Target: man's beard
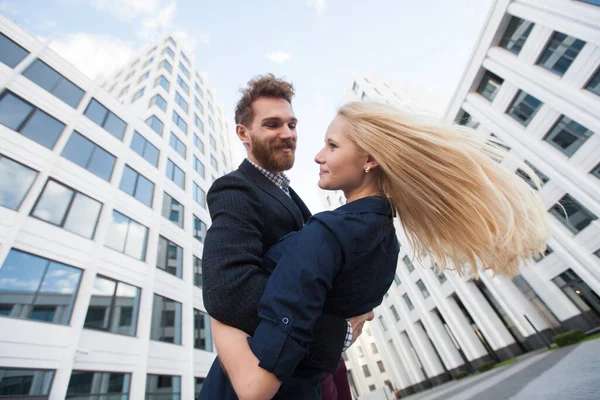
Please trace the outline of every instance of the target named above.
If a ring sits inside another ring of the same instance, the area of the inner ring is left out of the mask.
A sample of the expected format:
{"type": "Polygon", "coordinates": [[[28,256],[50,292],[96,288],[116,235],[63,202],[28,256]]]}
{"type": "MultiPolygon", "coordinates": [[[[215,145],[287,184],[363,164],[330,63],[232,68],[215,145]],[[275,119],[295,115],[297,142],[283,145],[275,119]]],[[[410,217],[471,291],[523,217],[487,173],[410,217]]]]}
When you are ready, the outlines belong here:
{"type": "Polygon", "coordinates": [[[278,140],[270,144],[264,142],[259,140],[254,140],[252,144],[252,153],[259,164],[266,169],[273,172],[281,172],[291,169],[295,160],[296,139],[289,139],[287,140],[278,140]],[[289,148],[292,150],[286,153],[279,150],[283,148],[289,148]]]}

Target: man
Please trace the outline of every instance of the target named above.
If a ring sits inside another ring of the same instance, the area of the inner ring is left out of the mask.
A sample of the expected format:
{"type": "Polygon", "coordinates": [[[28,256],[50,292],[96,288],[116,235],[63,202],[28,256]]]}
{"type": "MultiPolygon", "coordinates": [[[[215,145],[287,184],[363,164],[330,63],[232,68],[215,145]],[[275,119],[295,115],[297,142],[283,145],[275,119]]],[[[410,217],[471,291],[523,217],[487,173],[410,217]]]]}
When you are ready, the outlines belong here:
{"type": "MultiPolygon", "coordinates": [[[[236,132],[249,154],[237,170],[216,180],[209,191],[207,197],[212,223],[205,240],[203,259],[203,291],[205,308],[211,316],[222,323],[236,327],[252,335],[259,322],[256,309],[269,277],[262,267],[262,258],[266,251],[281,238],[292,231],[300,230],[311,214],[304,203],[289,185],[289,180],[283,172],[290,169],[294,162],[297,137],[296,130],[297,121],[291,105],[294,90],[292,85],[269,74],[250,81],[237,105],[235,114],[236,132]]],[[[365,320],[372,319],[372,313],[348,320],[323,313],[314,328],[314,341],[304,365],[322,371],[335,372],[342,352],[360,335],[365,320]]],[[[220,365],[214,364],[210,374],[220,365]]]]}

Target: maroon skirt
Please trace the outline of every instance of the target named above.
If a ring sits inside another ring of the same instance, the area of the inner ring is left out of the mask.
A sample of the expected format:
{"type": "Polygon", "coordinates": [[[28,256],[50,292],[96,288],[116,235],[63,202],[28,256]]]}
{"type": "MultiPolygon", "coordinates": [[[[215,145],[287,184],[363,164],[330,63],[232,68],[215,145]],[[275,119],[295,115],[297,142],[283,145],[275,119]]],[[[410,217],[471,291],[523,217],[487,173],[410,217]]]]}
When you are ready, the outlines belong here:
{"type": "Polygon", "coordinates": [[[321,383],[322,395],[322,400],[352,400],[350,388],[348,380],[347,371],[344,360],[340,358],[336,372],[334,375],[327,374],[321,383]]]}

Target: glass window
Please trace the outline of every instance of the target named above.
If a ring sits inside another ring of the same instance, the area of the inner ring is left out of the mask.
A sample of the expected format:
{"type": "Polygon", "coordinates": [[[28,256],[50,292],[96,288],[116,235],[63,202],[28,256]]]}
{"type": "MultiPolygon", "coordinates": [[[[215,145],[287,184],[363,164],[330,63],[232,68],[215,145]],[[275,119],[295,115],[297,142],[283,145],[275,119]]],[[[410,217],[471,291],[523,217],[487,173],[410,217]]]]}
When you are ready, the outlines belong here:
{"type": "Polygon", "coordinates": [[[69,324],[72,311],[83,270],[37,256],[11,249],[0,271],[0,297],[3,303],[0,315],[65,325],[69,324]]]}
{"type": "Polygon", "coordinates": [[[385,370],[383,362],[379,360],[378,362],[377,360],[377,365],[380,372],[383,373],[385,372],[385,370]]]}
{"type": "Polygon", "coordinates": [[[210,316],[200,310],[194,309],[194,348],[207,351],[213,351],[211,331],[210,328],[210,316]]]}
{"type": "Polygon", "coordinates": [[[148,374],[146,381],[146,389],[145,400],[181,400],[181,376],[157,375],[148,374]]]}
{"type": "MultiPolygon", "coordinates": [[[[0,367],[0,398],[11,399],[29,399],[42,400],[49,399],[49,395],[54,375],[54,371],[50,370],[42,370],[5,367],[0,367]]],[[[4,56],[4,47],[2,43],[2,36],[0,33],[0,55],[4,56]]]]}
{"type": "Polygon", "coordinates": [[[169,72],[170,73],[172,73],[172,65],[166,60],[164,60],[160,63],[159,68],[163,68],[169,72]]]}
{"type": "Polygon", "coordinates": [[[159,94],[157,94],[151,99],[150,104],[150,106],[155,105],[156,105],[161,109],[166,112],[167,104],[166,100],[159,94]]]}
{"type": "Polygon", "coordinates": [[[164,191],[163,199],[162,216],[166,218],[182,228],[184,227],[184,206],[164,191]]]}
{"type": "Polygon", "coordinates": [[[183,120],[185,119],[181,118],[177,112],[173,111],[172,120],[179,128],[182,131],[187,134],[187,123],[183,120]]]}
{"type": "Polygon", "coordinates": [[[194,215],[194,237],[198,240],[203,243],[206,236],[207,229],[207,225],[201,219],[194,215]]]}
{"type": "Polygon", "coordinates": [[[202,282],[203,284],[202,275],[202,261],[199,257],[193,256],[194,270],[194,285],[200,288],[202,288],[202,282]]]}
{"type": "Polygon", "coordinates": [[[206,194],[204,190],[194,182],[193,193],[193,199],[199,204],[205,208],[206,208],[206,194]]]}
{"type": "Polygon", "coordinates": [[[212,150],[216,150],[217,143],[213,135],[211,133],[209,136],[209,140],[210,146],[214,149],[212,150]]]}
{"type": "Polygon", "coordinates": [[[177,77],[177,82],[178,84],[187,95],[189,95],[189,87],[188,85],[179,74],[177,77]]]}
{"type": "Polygon", "coordinates": [[[370,372],[367,364],[363,364],[365,365],[362,365],[362,369],[365,377],[367,377],[367,378],[371,376],[371,374],[370,372]]]}
{"type": "Polygon", "coordinates": [[[151,57],[144,63],[142,68],[144,68],[151,64],[153,62],[154,58],[155,57],[151,57]]]}
{"type": "Polygon", "coordinates": [[[62,152],[62,156],[101,178],[107,181],[110,181],[116,157],[105,150],[76,131],[73,131],[70,138],[62,152]]]}
{"type": "Polygon", "coordinates": [[[371,347],[373,355],[374,354],[378,354],[378,349],[376,343],[371,343],[371,347]]]}
{"type": "Polygon", "coordinates": [[[182,307],[181,303],[165,297],[155,294],[154,295],[153,308],[152,312],[151,331],[150,339],[175,344],[181,344],[181,327],[182,323],[181,319],[182,313],[182,307]]]}
{"type": "Polygon", "coordinates": [[[536,263],[540,262],[541,260],[545,258],[549,255],[553,253],[553,249],[548,245],[546,245],[546,247],[545,251],[541,254],[537,254],[532,257],[536,263]]]}
{"type": "Polygon", "coordinates": [[[409,258],[408,256],[404,256],[403,259],[403,261],[407,267],[407,268],[410,274],[414,269],[414,266],[412,262],[409,258]]]}
{"type": "Polygon", "coordinates": [[[185,159],[186,157],[186,149],[187,149],[185,145],[175,134],[171,132],[170,141],[170,145],[181,157],[185,159]]]}
{"type": "Polygon", "coordinates": [[[212,131],[213,130],[214,132],[215,128],[213,119],[209,116],[208,120],[208,124],[212,131]]]}
{"type": "Polygon", "coordinates": [[[84,325],[85,328],[101,330],[113,333],[130,336],[136,336],[137,322],[139,310],[141,289],[137,287],[104,276],[98,275],[95,278],[94,285],[84,325]]]}
{"type": "Polygon", "coordinates": [[[66,125],[64,124],[38,108],[16,96],[8,90],[0,98],[0,123],[47,148],[53,149],[55,144],[66,125]]]}
{"type": "Polygon", "coordinates": [[[195,397],[193,398],[198,398],[204,382],[206,378],[200,377],[195,377],[195,397]]]}
{"type": "Polygon", "coordinates": [[[586,86],[586,89],[595,94],[600,96],[600,68],[598,68],[586,86]]]}
{"type": "Polygon", "coordinates": [[[190,63],[189,59],[187,58],[183,52],[181,54],[182,59],[189,65],[190,63]]]}
{"type": "Polygon", "coordinates": [[[23,75],[73,108],[77,108],[84,94],[83,90],[42,61],[37,58],[23,73],[23,75]]]}
{"type": "MultiPolygon", "coordinates": [[[[516,174],[526,181],[533,189],[537,190],[540,189],[536,187],[535,183],[531,177],[526,172],[519,168],[516,170],[516,174]]],[[[549,178],[530,163],[526,160],[524,160],[524,163],[533,170],[533,171],[541,181],[542,186],[549,181],[549,178]]]]}
{"type": "Polygon", "coordinates": [[[490,101],[493,101],[499,89],[503,82],[503,79],[489,71],[486,71],[480,82],[477,92],[490,101]]]}
{"type": "Polygon", "coordinates": [[[130,256],[137,259],[144,261],[146,257],[146,251],[148,232],[148,228],[113,209],[112,218],[112,222],[105,244],[107,247],[130,256]]]}
{"type": "Polygon", "coordinates": [[[157,117],[153,115],[147,119],[146,122],[156,133],[162,136],[163,127],[164,125],[162,121],[157,117]]]}
{"type": "Polygon", "coordinates": [[[6,36],[0,32],[0,62],[1,62],[10,67],[13,68],[21,62],[29,53],[29,52],[22,47],[6,36]]]}
{"type": "Polygon", "coordinates": [[[434,264],[433,267],[433,271],[437,278],[440,284],[442,284],[446,282],[447,280],[447,278],[444,273],[437,265],[438,264],[434,264]]]}
{"type": "Polygon", "coordinates": [[[576,234],[583,230],[593,221],[597,219],[596,215],[588,210],[571,196],[567,193],[549,211],[572,232],[576,234]]]}
{"type": "Polygon", "coordinates": [[[165,91],[169,92],[170,86],[170,82],[162,75],[155,80],[155,87],[160,85],[162,87],[166,90],[165,91]]]}
{"type": "Polygon", "coordinates": [[[87,117],[97,124],[102,127],[118,139],[122,140],[127,124],[113,113],[105,107],[94,98],[92,98],[84,113],[87,117]]]}
{"type": "Polygon", "coordinates": [[[425,285],[420,278],[416,283],[416,284],[420,290],[424,298],[428,298],[430,295],[425,285]]]}
{"type": "Polygon", "coordinates": [[[146,88],[142,88],[142,89],[135,93],[132,99],[132,102],[134,102],[138,99],[144,95],[145,89],[146,88]]]}
{"type": "Polygon", "coordinates": [[[175,41],[170,37],[169,36],[166,40],[166,42],[170,44],[175,47],[177,47],[177,45],[175,41]]]}
{"type": "Polygon", "coordinates": [[[182,277],[183,261],[183,249],[173,242],[159,235],[157,263],[157,268],[161,269],[170,274],[180,278],[182,277]]]}
{"type": "Polygon", "coordinates": [[[196,135],[194,135],[194,144],[197,149],[203,154],[204,154],[204,144],[200,138],[196,135]]]}
{"type": "Polygon", "coordinates": [[[387,327],[384,320],[383,316],[379,315],[381,316],[378,316],[378,319],[384,331],[387,331],[387,327]]]}
{"type": "Polygon", "coordinates": [[[190,79],[190,74],[188,69],[180,62],[179,65],[179,67],[182,72],[186,78],[190,79]]]}
{"type": "Polygon", "coordinates": [[[204,125],[202,120],[196,115],[194,115],[194,125],[199,129],[201,133],[204,133],[204,125]]]}
{"type": "Polygon", "coordinates": [[[126,94],[129,88],[129,85],[128,85],[123,88],[122,89],[119,94],[118,96],[119,98],[123,96],[125,94],[126,94]]]}
{"type": "Polygon", "coordinates": [[[223,151],[221,152],[223,164],[226,169],[227,167],[227,159],[225,154],[223,151]]]}
{"type": "Polygon", "coordinates": [[[391,305],[390,308],[390,310],[394,318],[397,322],[400,321],[400,317],[394,305],[391,305]]]}
{"type": "Polygon", "coordinates": [[[554,32],[538,63],[541,66],[546,69],[555,73],[562,77],[586,43],[583,41],[559,32],[554,32]]]}
{"type": "Polygon", "coordinates": [[[203,178],[205,178],[205,167],[203,163],[196,157],[194,155],[194,170],[203,178]]]}
{"type": "Polygon", "coordinates": [[[207,107],[210,113],[213,114],[214,114],[214,110],[211,102],[209,100],[207,103],[207,107]]]}
{"type": "Polygon", "coordinates": [[[216,159],[212,154],[210,157],[210,162],[212,167],[216,170],[218,170],[218,163],[216,159]]]}
{"type": "Polygon", "coordinates": [[[188,104],[180,94],[176,91],[175,95],[175,99],[176,103],[183,109],[186,114],[188,111],[188,104]]]}
{"type": "Polygon", "coordinates": [[[159,153],[160,154],[159,150],[147,140],[140,134],[135,130],[134,133],[131,144],[131,149],[133,150],[151,164],[156,167],[158,164],[159,153]]]}
{"type": "MultiPolygon", "coordinates": [[[[591,172],[591,174],[595,176],[595,177],[600,179],[600,162],[591,172]]],[[[2,168],[0,165],[0,169],[2,168]]],[[[1,187],[1,182],[0,185],[1,187]]],[[[2,175],[1,173],[0,175],[2,175]]],[[[0,190],[1,192],[1,188],[0,190]]]]}
{"type": "Polygon", "coordinates": [[[185,190],[185,174],[181,168],[180,168],[174,163],[169,159],[168,159],[166,172],[166,176],[181,188],[185,190]]]}
{"type": "Polygon", "coordinates": [[[200,101],[197,97],[194,97],[194,101],[196,108],[201,112],[199,113],[203,114],[203,107],[200,101]]]}
{"type": "Polygon", "coordinates": [[[479,125],[479,122],[473,118],[470,114],[461,109],[459,113],[455,119],[455,123],[472,128],[473,129],[477,129],[479,125]]]}
{"type": "Polygon", "coordinates": [[[34,170],[26,166],[8,158],[0,154],[0,175],[3,179],[0,179],[0,206],[15,210],[19,208],[23,200],[27,194],[38,173],[34,170]]]}
{"type": "Polygon", "coordinates": [[[396,273],[394,277],[394,281],[396,285],[396,286],[400,286],[401,285],[401,281],[397,274],[396,273]]]}
{"type": "Polygon", "coordinates": [[[145,73],[141,75],[138,81],[138,83],[140,83],[149,77],[150,71],[146,71],[145,73]]]}
{"type": "Polygon", "coordinates": [[[195,85],[195,89],[198,94],[199,94],[200,98],[204,98],[204,93],[200,86],[196,83],[195,85]]]}
{"type": "Polygon", "coordinates": [[[102,207],[101,203],[54,180],[48,180],[30,215],[65,229],[66,230],[87,238],[93,238],[98,220],[102,207]]]}
{"type": "Polygon", "coordinates": [[[174,53],[172,49],[168,47],[167,47],[163,50],[162,54],[166,54],[172,59],[174,59],[174,53]]]}
{"type": "Polygon", "coordinates": [[[544,138],[544,140],[559,150],[565,155],[570,156],[574,154],[587,140],[593,133],[593,132],[571,119],[563,115],[544,138]]]}
{"type": "Polygon", "coordinates": [[[506,112],[524,126],[527,126],[541,107],[543,103],[539,100],[523,91],[519,89],[513,101],[506,112]]]}
{"type": "Polygon", "coordinates": [[[154,184],[148,179],[133,169],[129,165],[125,165],[120,185],[120,189],[143,203],[149,207],[152,207],[154,190],[154,184]]]}
{"type": "Polygon", "coordinates": [[[409,310],[409,311],[414,310],[414,306],[408,295],[405,293],[403,296],[404,299],[406,303],[409,310]]]}
{"type": "Polygon", "coordinates": [[[106,400],[116,399],[123,400],[129,398],[129,394],[131,382],[131,374],[127,373],[84,371],[73,370],[71,376],[67,390],[67,394],[66,399],[87,400],[101,399],[106,400]]]}
{"type": "Polygon", "coordinates": [[[532,22],[513,16],[510,21],[506,30],[500,42],[500,46],[518,55],[530,33],[534,25],[532,22]]]}

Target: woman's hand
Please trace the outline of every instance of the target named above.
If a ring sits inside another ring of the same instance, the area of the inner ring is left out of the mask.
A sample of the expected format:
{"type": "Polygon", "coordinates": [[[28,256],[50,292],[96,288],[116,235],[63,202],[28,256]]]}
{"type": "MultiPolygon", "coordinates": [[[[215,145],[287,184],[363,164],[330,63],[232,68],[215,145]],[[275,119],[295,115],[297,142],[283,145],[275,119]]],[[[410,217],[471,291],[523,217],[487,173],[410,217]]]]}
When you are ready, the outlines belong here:
{"type": "Polygon", "coordinates": [[[244,332],[238,329],[224,324],[212,318],[211,319],[211,327],[212,333],[219,359],[231,382],[236,393],[241,400],[267,400],[273,398],[282,383],[273,374],[259,367],[259,359],[252,353],[247,340],[249,336],[244,332]]]}

